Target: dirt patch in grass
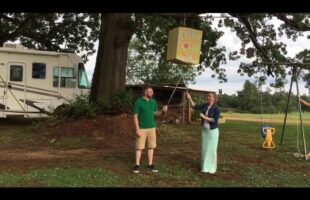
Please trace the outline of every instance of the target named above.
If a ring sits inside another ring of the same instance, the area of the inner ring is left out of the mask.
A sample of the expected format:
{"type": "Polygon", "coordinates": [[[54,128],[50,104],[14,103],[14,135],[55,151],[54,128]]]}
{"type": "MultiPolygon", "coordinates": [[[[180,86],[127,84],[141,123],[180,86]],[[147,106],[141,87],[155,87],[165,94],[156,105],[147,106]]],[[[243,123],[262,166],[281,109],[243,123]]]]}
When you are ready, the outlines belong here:
{"type": "Polygon", "coordinates": [[[106,148],[113,147],[121,145],[130,145],[135,138],[134,133],[134,127],[132,117],[132,115],[126,114],[115,116],[108,116],[102,115],[90,118],[82,119],[59,121],[47,121],[39,125],[39,127],[35,130],[38,132],[47,132],[50,139],[50,141],[57,141],[64,137],[68,136],[73,137],[79,137],[83,136],[92,138],[93,145],[92,146],[96,148],[106,148]]]}
{"type": "Polygon", "coordinates": [[[9,120],[5,119],[0,122],[0,133],[5,136],[6,140],[0,143],[0,170],[3,172],[15,172],[20,173],[32,169],[43,167],[66,165],[79,167],[96,166],[102,166],[106,163],[104,158],[117,157],[116,155],[126,156],[129,150],[134,158],[134,129],[131,115],[124,114],[117,116],[105,116],[103,115],[85,119],[59,121],[52,119],[42,120],[38,122],[34,120],[9,120]],[[71,142],[70,138],[75,139],[73,142],[79,142],[82,144],[77,144],[78,148],[69,146],[71,145],[66,146],[65,142],[71,142]],[[62,145],[55,145],[60,142],[62,145]],[[84,142],[87,146],[83,147],[84,142]]]}

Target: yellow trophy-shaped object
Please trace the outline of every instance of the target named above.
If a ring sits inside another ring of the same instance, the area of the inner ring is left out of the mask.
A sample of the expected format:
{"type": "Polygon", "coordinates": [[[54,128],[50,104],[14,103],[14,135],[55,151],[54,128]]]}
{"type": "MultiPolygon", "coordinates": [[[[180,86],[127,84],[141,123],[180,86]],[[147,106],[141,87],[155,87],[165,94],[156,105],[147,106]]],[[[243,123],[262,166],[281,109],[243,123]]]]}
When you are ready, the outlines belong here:
{"type": "Polygon", "coordinates": [[[265,141],[264,141],[262,146],[264,147],[262,148],[272,149],[270,148],[275,148],[275,145],[273,141],[272,136],[275,132],[275,128],[268,127],[264,127],[266,128],[263,128],[264,133],[266,134],[265,141]]]}

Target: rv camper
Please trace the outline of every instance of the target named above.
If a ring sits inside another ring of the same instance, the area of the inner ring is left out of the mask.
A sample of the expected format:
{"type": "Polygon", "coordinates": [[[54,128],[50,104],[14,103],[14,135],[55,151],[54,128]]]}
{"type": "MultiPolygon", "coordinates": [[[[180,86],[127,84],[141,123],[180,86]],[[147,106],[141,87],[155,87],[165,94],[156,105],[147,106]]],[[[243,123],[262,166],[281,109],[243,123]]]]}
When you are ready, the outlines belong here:
{"type": "Polygon", "coordinates": [[[19,116],[27,118],[38,117],[45,117],[52,113],[56,108],[64,103],[68,99],[74,98],[77,95],[85,94],[89,92],[89,84],[84,66],[83,61],[80,57],[74,54],[57,52],[32,50],[13,44],[5,44],[4,47],[0,47],[0,118],[6,118],[12,116],[19,116]]]}

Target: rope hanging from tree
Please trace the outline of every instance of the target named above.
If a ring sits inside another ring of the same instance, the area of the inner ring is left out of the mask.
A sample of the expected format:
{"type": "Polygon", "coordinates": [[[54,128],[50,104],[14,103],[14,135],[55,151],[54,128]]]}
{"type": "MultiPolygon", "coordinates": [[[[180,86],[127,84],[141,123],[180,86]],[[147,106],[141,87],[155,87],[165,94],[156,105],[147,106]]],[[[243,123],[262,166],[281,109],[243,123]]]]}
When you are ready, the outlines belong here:
{"type": "MultiPolygon", "coordinates": [[[[266,149],[271,149],[275,148],[275,145],[272,138],[272,135],[275,133],[276,129],[265,123],[263,123],[263,115],[264,111],[263,98],[262,82],[262,73],[260,70],[260,75],[258,79],[258,82],[260,90],[260,95],[261,113],[261,121],[260,132],[261,136],[266,140],[263,143],[262,147],[266,149]]],[[[272,114],[274,113],[271,113],[271,118],[272,120],[272,114]]],[[[271,124],[271,120],[270,121],[271,124]]]]}
{"type": "MultiPolygon", "coordinates": [[[[265,140],[266,138],[266,134],[267,134],[266,130],[269,128],[275,129],[273,128],[267,124],[263,123],[263,117],[264,109],[263,100],[263,96],[262,85],[261,80],[263,76],[262,77],[262,72],[260,69],[260,75],[258,81],[258,82],[260,89],[260,95],[261,113],[261,122],[260,131],[261,135],[265,140]]],[[[264,50],[261,47],[261,50],[265,58],[265,59],[269,60],[269,58],[264,50]]],[[[268,77],[271,73],[272,77],[274,77],[271,72],[269,67],[268,69],[267,67],[267,75],[268,77]]],[[[262,44],[264,47],[265,43],[265,36],[263,36],[262,44]]],[[[274,113],[271,113],[271,118],[272,120],[272,114],[274,113]]],[[[271,120],[270,121],[271,124],[271,120]]],[[[251,36],[251,33],[250,34],[251,36]]]]}
{"type": "MultiPolygon", "coordinates": [[[[298,108],[300,120],[300,127],[302,134],[303,138],[304,154],[301,154],[300,152],[298,140],[299,133],[298,122],[297,125],[297,139],[296,143],[299,157],[305,157],[306,161],[308,158],[307,153],[307,149],[305,136],[303,122],[302,112],[300,99],[300,95],[298,81],[298,76],[299,78],[298,71],[295,75],[294,80],[295,78],[297,92],[298,104],[298,108]]],[[[296,153],[293,155],[296,156],[296,153]]]]}

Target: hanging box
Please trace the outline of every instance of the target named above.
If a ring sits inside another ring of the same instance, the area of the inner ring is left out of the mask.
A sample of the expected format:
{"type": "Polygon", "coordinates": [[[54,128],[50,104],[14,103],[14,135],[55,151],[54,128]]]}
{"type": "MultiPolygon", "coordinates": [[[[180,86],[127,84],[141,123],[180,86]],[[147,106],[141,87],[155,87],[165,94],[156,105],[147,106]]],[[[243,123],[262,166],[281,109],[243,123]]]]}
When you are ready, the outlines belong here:
{"type": "Polygon", "coordinates": [[[169,31],[168,42],[167,56],[167,60],[178,64],[199,64],[202,36],[202,32],[203,31],[184,27],[178,27],[169,31]]]}

